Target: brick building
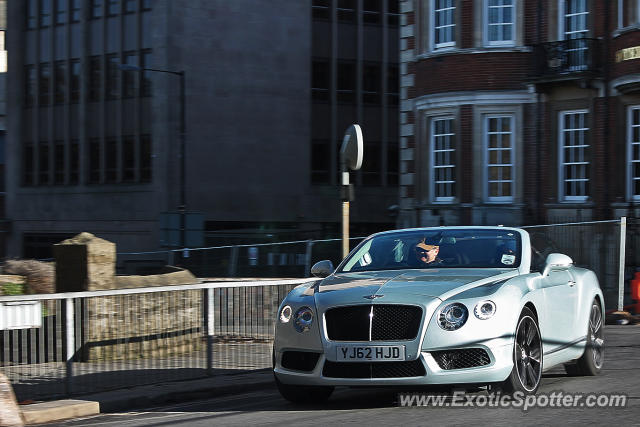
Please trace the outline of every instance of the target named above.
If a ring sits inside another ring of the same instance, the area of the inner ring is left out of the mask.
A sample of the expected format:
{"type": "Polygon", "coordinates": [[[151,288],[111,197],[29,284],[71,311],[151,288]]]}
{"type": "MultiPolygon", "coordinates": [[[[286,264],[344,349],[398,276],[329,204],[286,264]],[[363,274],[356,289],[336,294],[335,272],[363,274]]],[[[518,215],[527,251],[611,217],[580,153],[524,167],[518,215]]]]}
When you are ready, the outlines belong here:
{"type": "Polygon", "coordinates": [[[477,224],[529,224],[571,219],[606,219],[623,215],[638,215],[640,198],[640,0],[408,0],[401,2],[400,225],[477,224]]]}

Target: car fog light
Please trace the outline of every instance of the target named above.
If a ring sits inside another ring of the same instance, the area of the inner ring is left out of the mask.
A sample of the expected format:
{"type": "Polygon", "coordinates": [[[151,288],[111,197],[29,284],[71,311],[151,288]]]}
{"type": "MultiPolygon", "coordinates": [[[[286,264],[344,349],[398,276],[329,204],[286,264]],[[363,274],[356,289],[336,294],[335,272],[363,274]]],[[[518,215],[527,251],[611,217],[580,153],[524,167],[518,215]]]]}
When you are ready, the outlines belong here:
{"type": "Polygon", "coordinates": [[[488,300],[480,302],[475,306],[474,311],[474,315],[479,319],[484,320],[488,319],[494,315],[496,310],[496,306],[494,302],[488,300]]]}
{"type": "Polygon", "coordinates": [[[283,308],[280,314],[280,321],[283,323],[288,323],[291,318],[292,312],[292,311],[291,307],[287,305],[288,306],[283,307],[283,308]]]}
{"type": "Polygon", "coordinates": [[[454,303],[446,306],[440,310],[438,317],[438,323],[441,328],[448,331],[457,330],[465,324],[468,318],[468,310],[462,303],[454,303]]]}
{"type": "Polygon", "coordinates": [[[297,332],[305,332],[309,330],[313,322],[314,313],[310,307],[301,307],[296,313],[294,318],[294,322],[297,332]]]}

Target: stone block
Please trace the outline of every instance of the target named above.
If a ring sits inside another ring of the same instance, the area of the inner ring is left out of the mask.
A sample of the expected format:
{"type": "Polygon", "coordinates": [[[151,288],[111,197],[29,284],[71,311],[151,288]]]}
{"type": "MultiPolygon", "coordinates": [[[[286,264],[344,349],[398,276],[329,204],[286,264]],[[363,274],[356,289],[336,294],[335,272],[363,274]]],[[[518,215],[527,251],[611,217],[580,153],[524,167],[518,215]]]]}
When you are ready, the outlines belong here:
{"type": "Polygon", "coordinates": [[[84,232],[53,246],[53,250],[56,263],[56,292],[89,291],[111,289],[115,289],[116,244],[97,237],[89,233],[84,232]]]}

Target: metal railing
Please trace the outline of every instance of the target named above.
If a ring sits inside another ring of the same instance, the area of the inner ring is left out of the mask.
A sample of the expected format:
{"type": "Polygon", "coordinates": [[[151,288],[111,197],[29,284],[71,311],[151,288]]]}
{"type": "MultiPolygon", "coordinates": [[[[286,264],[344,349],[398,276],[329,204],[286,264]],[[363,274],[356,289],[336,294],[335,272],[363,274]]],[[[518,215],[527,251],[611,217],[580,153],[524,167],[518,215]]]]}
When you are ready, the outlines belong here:
{"type": "Polygon", "coordinates": [[[536,63],[535,69],[536,77],[541,78],[559,77],[574,73],[581,73],[586,72],[599,73],[601,67],[599,59],[600,57],[600,40],[588,38],[573,39],[542,43],[534,47],[534,56],[536,63]]]}
{"type": "MultiPolygon", "coordinates": [[[[262,369],[270,367],[275,315],[279,303],[292,288],[313,279],[214,283],[134,289],[54,294],[28,295],[28,301],[40,303],[41,322],[39,327],[0,331],[0,369],[11,381],[18,399],[45,399],[66,395],[76,395],[111,389],[215,375],[236,370],[262,369]]],[[[2,296],[0,302],[4,308],[24,301],[26,296],[2,296]]]]}

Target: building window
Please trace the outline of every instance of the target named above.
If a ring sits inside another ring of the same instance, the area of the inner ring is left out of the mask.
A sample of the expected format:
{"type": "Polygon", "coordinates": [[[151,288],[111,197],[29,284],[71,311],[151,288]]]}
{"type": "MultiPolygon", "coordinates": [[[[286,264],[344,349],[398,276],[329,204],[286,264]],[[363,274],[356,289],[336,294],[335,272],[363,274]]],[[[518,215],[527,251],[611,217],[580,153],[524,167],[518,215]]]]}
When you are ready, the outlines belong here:
{"type": "Polygon", "coordinates": [[[140,153],[139,157],[140,165],[140,182],[151,182],[152,178],[152,150],[151,137],[148,135],[142,135],[140,139],[140,143],[139,147],[140,153]]]}
{"type": "Polygon", "coordinates": [[[77,184],[79,181],[79,163],[80,159],[79,152],[79,144],[77,139],[73,139],[75,140],[71,140],[70,149],[69,161],[70,165],[69,182],[71,184],[77,184]]]}
{"type": "Polygon", "coordinates": [[[106,150],[105,163],[105,183],[113,183],[117,182],[117,178],[118,166],[117,162],[118,156],[118,142],[116,138],[111,138],[106,140],[105,145],[106,150]]]}
{"type": "Polygon", "coordinates": [[[81,13],[81,0],[70,0],[71,4],[70,13],[70,21],[73,22],[78,22],[80,21],[81,13]]]}
{"type": "Polygon", "coordinates": [[[311,184],[321,185],[330,183],[330,173],[331,165],[330,144],[328,140],[324,139],[312,139],[311,158],[311,184]]]}
{"type": "Polygon", "coordinates": [[[486,116],[484,123],[485,132],[484,132],[486,152],[486,173],[487,181],[485,194],[488,201],[493,202],[509,202],[513,200],[514,182],[514,121],[512,116],[486,116]]]}
{"type": "Polygon", "coordinates": [[[387,16],[387,22],[389,26],[397,27],[399,24],[399,15],[400,17],[399,8],[399,0],[388,0],[387,3],[388,7],[387,16]]]}
{"type": "Polygon", "coordinates": [[[313,19],[326,20],[330,20],[330,0],[313,0],[312,5],[312,15],[313,19]]]}
{"type": "Polygon", "coordinates": [[[142,10],[145,11],[151,10],[152,6],[152,1],[154,0],[141,0],[142,4],[142,10]]]}
{"type": "Polygon", "coordinates": [[[55,64],[55,70],[54,75],[55,79],[54,84],[54,99],[56,104],[61,104],[65,102],[66,86],[66,65],[65,61],[57,61],[55,64]]]}
{"type": "Polygon", "coordinates": [[[455,191],[456,176],[455,175],[455,145],[454,141],[455,135],[453,129],[453,118],[438,118],[431,121],[431,169],[432,199],[436,202],[452,202],[456,196],[455,191]]]}
{"type": "Polygon", "coordinates": [[[24,101],[26,108],[35,105],[36,91],[36,85],[37,81],[36,76],[36,70],[34,65],[26,65],[25,68],[25,86],[24,91],[25,97],[24,101]]]}
{"type": "Polygon", "coordinates": [[[0,73],[6,73],[7,71],[7,54],[5,40],[6,42],[6,31],[4,30],[0,30],[0,73]]]}
{"type": "Polygon", "coordinates": [[[371,104],[376,104],[380,103],[381,84],[380,69],[380,64],[364,64],[363,69],[362,94],[364,103],[371,104]]]}
{"type": "Polygon", "coordinates": [[[363,22],[369,24],[379,24],[381,21],[380,17],[381,15],[381,0],[363,0],[363,22]]]}
{"type": "Polygon", "coordinates": [[[486,43],[490,46],[496,46],[513,45],[515,41],[515,0],[485,0],[485,18],[486,26],[485,31],[486,43]]]}
{"type": "Polygon", "coordinates": [[[88,183],[95,184],[100,182],[100,169],[101,157],[100,142],[99,138],[92,138],[89,142],[89,154],[88,183]]]}
{"type": "Polygon", "coordinates": [[[100,56],[92,56],[89,60],[89,101],[95,102],[100,101],[101,97],[100,95],[101,91],[101,60],[100,56]]]}
{"type": "Polygon", "coordinates": [[[47,27],[51,25],[51,17],[52,9],[51,0],[40,0],[39,21],[40,27],[47,27]]]}
{"type": "Polygon", "coordinates": [[[44,63],[39,65],[39,105],[44,106],[49,105],[50,97],[50,79],[51,73],[49,64],[44,63]]]}
{"type": "MultiPolygon", "coordinates": [[[[148,97],[152,96],[152,89],[151,72],[142,70],[141,75],[141,85],[140,85],[142,97],[148,97]]],[[[141,53],[141,68],[147,68],[151,66],[151,51],[146,50],[141,53]]]]}
{"type": "Polygon", "coordinates": [[[110,16],[114,16],[120,13],[120,0],[108,0],[108,4],[107,9],[109,17],[110,16]]]}
{"type": "Polygon", "coordinates": [[[397,141],[388,141],[387,146],[387,186],[397,186],[399,182],[398,178],[399,176],[399,147],[397,141]]]}
{"type": "Polygon", "coordinates": [[[437,49],[455,46],[455,13],[456,9],[455,4],[455,0],[433,0],[433,44],[435,49],[437,49]]]}
{"type": "Polygon", "coordinates": [[[135,167],[136,163],[135,158],[135,137],[131,136],[125,136],[123,139],[122,154],[123,182],[135,182],[135,167]]]}
{"type": "Polygon", "coordinates": [[[312,99],[318,101],[329,101],[330,72],[330,64],[328,59],[314,59],[312,62],[312,99]]]}
{"type": "Polygon", "coordinates": [[[337,7],[337,15],[339,21],[347,23],[351,23],[355,22],[356,14],[356,0],[338,0],[337,7]]]}
{"type": "Polygon", "coordinates": [[[578,39],[586,37],[588,32],[588,15],[587,0],[562,0],[560,23],[561,27],[560,33],[564,40],[578,39]]]}
{"type": "Polygon", "coordinates": [[[38,4],[38,0],[27,0],[26,7],[26,29],[35,29],[37,26],[38,4]]]}
{"type": "Polygon", "coordinates": [[[80,98],[80,77],[81,67],[79,59],[72,59],[70,63],[70,103],[78,103],[80,98]]]}
{"type": "Polygon", "coordinates": [[[54,184],[61,185],[59,184],[64,184],[65,176],[65,150],[64,141],[55,141],[54,150],[54,184]]]}
{"type": "Polygon", "coordinates": [[[93,19],[97,19],[102,17],[103,15],[103,5],[102,0],[91,0],[91,18],[93,19]]]}
{"type": "Polygon", "coordinates": [[[381,152],[381,144],[377,141],[367,141],[365,144],[364,150],[367,154],[366,159],[363,160],[362,169],[362,184],[365,186],[381,186],[381,173],[382,169],[381,152]]]}
{"type": "Polygon", "coordinates": [[[640,200],[640,105],[629,107],[628,114],[628,157],[629,161],[628,166],[628,188],[629,198],[633,200],[640,200]]]}
{"type": "Polygon", "coordinates": [[[44,141],[39,144],[38,151],[38,162],[39,168],[38,181],[39,185],[48,185],[49,183],[50,168],[49,159],[49,146],[48,142],[44,141]]]}
{"type": "Polygon", "coordinates": [[[115,54],[111,54],[106,57],[107,63],[107,76],[106,82],[107,88],[107,99],[117,99],[119,95],[119,76],[120,72],[119,67],[120,62],[119,57],[115,54]]]}
{"type": "Polygon", "coordinates": [[[337,98],[338,102],[348,103],[352,103],[355,101],[356,79],[356,67],[354,63],[346,62],[338,63],[337,76],[337,98]]]}
{"type": "Polygon", "coordinates": [[[393,106],[398,105],[399,99],[399,69],[397,64],[389,64],[387,71],[387,104],[393,106]]]}
{"type": "Polygon", "coordinates": [[[560,171],[559,176],[560,200],[567,201],[583,201],[587,199],[589,191],[589,169],[587,135],[588,129],[586,122],[587,118],[587,110],[571,111],[561,112],[559,119],[560,124],[559,129],[559,161],[560,171]]]}
{"type": "Polygon", "coordinates": [[[33,165],[34,157],[34,148],[33,144],[27,144],[23,147],[22,162],[23,160],[22,180],[23,186],[32,186],[34,183],[34,163],[33,165]]]}
{"type": "Polygon", "coordinates": [[[66,23],[68,6],[67,4],[68,0],[55,0],[56,2],[56,10],[55,21],[56,25],[61,25],[66,23]]]}
{"type": "Polygon", "coordinates": [[[124,9],[126,14],[127,13],[135,13],[137,10],[137,4],[138,0],[125,0],[124,9]]]}

